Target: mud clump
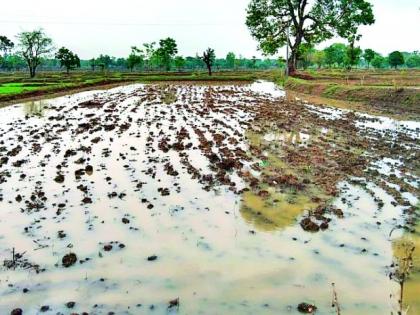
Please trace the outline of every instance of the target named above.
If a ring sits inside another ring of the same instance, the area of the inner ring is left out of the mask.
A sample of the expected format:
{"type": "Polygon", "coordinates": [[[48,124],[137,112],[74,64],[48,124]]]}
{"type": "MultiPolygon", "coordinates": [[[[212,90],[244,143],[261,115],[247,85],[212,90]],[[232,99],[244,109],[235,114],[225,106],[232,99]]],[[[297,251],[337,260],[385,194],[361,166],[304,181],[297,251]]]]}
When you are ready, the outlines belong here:
{"type": "Polygon", "coordinates": [[[68,302],[65,304],[67,308],[71,309],[74,308],[74,307],[76,303],[72,301],[70,302],[68,302]]]}
{"type": "Polygon", "coordinates": [[[129,224],[130,222],[130,220],[126,218],[122,218],[122,223],[125,224],[129,224]]]}
{"type": "Polygon", "coordinates": [[[308,314],[312,314],[316,312],[317,308],[315,305],[306,303],[300,303],[297,308],[297,310],[301,313],[308,314]]]}
{"type": "Polygon", "coordinates": [[[109,244],[105,245],[104,244],[103,250],[108,252],[112,250],[113,246],[109,244]]]}
{"type": "Polygon", "coordinates": [[[59,174],[61,175],[57,175],[54,180],[56,181],[54,182],[60,183],[58,184],[64,183],[65,178],[64,175],[59,174]]]}
{"type": "Polygon", "coordinates": [[[88,164],[85,168],[85,170],[86,174],[91,175],[93,174],[93,166],[89,165],[88,164]]]}
{"type": "Polygon", "coordinates": [[[91,100],[83,102],[82,102],[78,104],[80,106],[78,107],[87,108],[99,108],[103,106],[103,103],[98,100],[91,100]]]}
{"type": "Polygon", "coordinates": [[[68,268],[72,266],[77,262],[77,258],[76,254],[72,253],[65,255],[62,259],[62,265],[66,268],[68,268]]]}
{"type": "Polygon", "coordinates": [[[300,224],[303,229],[304,230],[310,232],[317,232],[320,230],[320,226],[316,223],[314,222],[309,218],[305,218],[301,220],[300,224]]]}
{"type": "Polygon", "coordinates": [[[230,171],[235,168],[236,163],[235,160],[231,159],[223,159],[222,161],[217,164],[217,166],[221,169],[226,171],[230,171]]]}
{"type": "Polygon", "coordinates": [[[11,315],[21,315],[23,314],[23,310],[19,308],[15,308],[17,309],[12,310],[10,314],[11,315]]]}
{"type": "Polygon", "coordinates": [[[40,310],[42,312],[46,312],[50,310],[50,307],[47,305],[45,305],[41,307],[40,310]]]}
{"type": "Polygon", "coordinates": [[[168,310],[175,309],[179,309],[179,307],[180,303],[179,298],[175,298],[177,299],[174,299],[170,301],[169,300],[168,310]]]}

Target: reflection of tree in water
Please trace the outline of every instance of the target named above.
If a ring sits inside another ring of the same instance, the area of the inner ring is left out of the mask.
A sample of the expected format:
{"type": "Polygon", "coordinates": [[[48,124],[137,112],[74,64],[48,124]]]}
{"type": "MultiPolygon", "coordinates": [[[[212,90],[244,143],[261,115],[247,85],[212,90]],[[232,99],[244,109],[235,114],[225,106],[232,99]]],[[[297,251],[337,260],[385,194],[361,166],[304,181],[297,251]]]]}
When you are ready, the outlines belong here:
{"type": "MultiPolygon", "coordinates": [[[[400,290],[398,298],[399,309],[397,314],[419,314],[420,310],[420,300],[417,298],[420,291],[420,254],[419,250],[420,246],[420,226],[418,223],[412,232],[405,232],[403,236],[393,241],[394,263],[393,261],[390,277],[400,285],[400,290]]],[[[418,204],[416,208],[418,209],[418,204]]]]}
{"type": "Polygon", "coordinates": [[[40,117],[44,116],[46,104],[47,104],[46,100],[39,100],[35,101],[30,101],[24,104],[24,111],[26,115],[33,116],[40,116],[40,117]]]}

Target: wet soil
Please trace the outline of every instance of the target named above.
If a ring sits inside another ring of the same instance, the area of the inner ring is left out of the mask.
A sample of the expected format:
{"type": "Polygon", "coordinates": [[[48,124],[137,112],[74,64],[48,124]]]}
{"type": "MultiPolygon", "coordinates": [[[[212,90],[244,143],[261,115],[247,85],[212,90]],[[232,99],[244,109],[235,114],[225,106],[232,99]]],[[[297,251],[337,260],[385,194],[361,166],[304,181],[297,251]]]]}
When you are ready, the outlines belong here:
{"type": "MultiPolygon", "coordinates": [[[[0,110],[0,259],[4,263],[0,273],[0,313],[8,314],[21,308],[26,315],[42,312],[67,313],[70,304],[73,312],[95,314],[140,314],[177,312],[183,314],[295,314],[310,310],[322,314],[334,313],[331,303],[333,282],[341,308],[345,314],[383,314],[398,310],[399,285],[389,277],[402,252],[398,250],[401,240],[415,241],[418,236],[419,150],[420,124],[413,121],[398,121],[351,111],[313,105],[298,99],[286,99],[283,91],[266,81],[249,85],[137,84],[104,91],[90,91],[53,99],[14,105],[0,110]]],[[[420,309],[411,292],[419,285],[417,264],[407,283],[406,306],[415,311],[420,309]]]]}

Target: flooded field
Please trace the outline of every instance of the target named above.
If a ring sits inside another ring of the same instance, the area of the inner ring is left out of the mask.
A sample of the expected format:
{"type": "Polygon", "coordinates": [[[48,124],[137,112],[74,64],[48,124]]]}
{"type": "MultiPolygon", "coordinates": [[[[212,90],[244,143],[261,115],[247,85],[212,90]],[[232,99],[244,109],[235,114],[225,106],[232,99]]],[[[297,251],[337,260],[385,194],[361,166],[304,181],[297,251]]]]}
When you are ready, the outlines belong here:
{"type": "Polygon", "coordinates": [[[0,314],[8,314],[19,307],[26,314],[215,314],[297,314],[316,310],[316,314],[399,314],[401,285],[404,289],[402,308],[410,314],[420,314],[420,229],[417,225],[420,176],[420,122],[401,121],[322,106],[314,106],[302,100],[286,100],[284,91],[265,81],[250,85],[131,85],[104,91],[91,91],[59,98],[9,106],[0,110],[0,314]]]}

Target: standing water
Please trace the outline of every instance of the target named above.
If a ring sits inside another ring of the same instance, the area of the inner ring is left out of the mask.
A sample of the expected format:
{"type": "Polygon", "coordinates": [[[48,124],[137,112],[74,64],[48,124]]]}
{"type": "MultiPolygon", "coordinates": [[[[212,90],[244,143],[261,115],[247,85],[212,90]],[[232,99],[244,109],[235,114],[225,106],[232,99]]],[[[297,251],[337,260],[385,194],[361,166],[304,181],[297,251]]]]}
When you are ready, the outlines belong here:
{"type": "MultiPolygon", "coordinates": [[[[131,85],[110,90],[85,92],[59,98],[15,105],[0,109],[0,308],[0,314],[9,314],[14,308],[22,308],[25,314],[53,313],[126,314],[299,314],[298,305],[302,302],[317,306],[317,314],[336,314],[336,309],[331,307],[333,282],[342,314],[397,314],[400,286],[390,276],[401,239],[419,236],[406,233],[407,210],[416,206],[419,181],[417,174],[406,169],[395,153],[382,152],[382,158],[376,159],[368,149],[361,154],[371,161],[366,168],[366,177],[344,176],[334,185],[337,191],[329,206],[341,210],[342,215],[328,215],[328,230],[313,232],[302,229],[301,219],[315,209],[316,198],[304,202],[287,188],[274,184],[263,193],[253,194],[245,173],[263,181],[264,170],[273,165],[273,155],[282,160],[287,149],[307,150],[323,139],[336,146],[331,120],[343,119],[349,113],[311,106],[302,106],[302,117],[296,131],[285,125],[267,133],[254,123],[260,105],[283,102],[284,93],[266,81],[251,85],[202,86],[188,85],[131,85]],[[253,156],[251,148],[256,139],[249,134],[250,130],[262,133],[258,140],[261,149],[260,156],[253,156]],[[387,187],[402,192],[398,203],[387,187]],[[393,178],[413,188],[403,192],[393,178]],[[371,179],[376,170],[386,186],[371,179]],[[262,195],[275,193],[278,200],[264,199],[262,195]]],[[[419,123],[412,122],[404,124],[357,114],[351,123],[358,138],[390,141],[405,141],[407,156],[418,156],[419,123]]],[[[412,291],[417,281],[406,285],[409,314],[420,314],[419,303],[412,291]]]]}

